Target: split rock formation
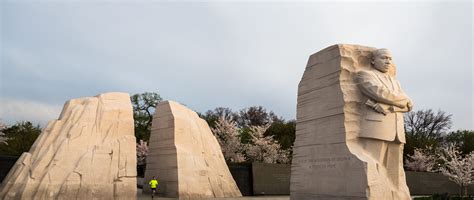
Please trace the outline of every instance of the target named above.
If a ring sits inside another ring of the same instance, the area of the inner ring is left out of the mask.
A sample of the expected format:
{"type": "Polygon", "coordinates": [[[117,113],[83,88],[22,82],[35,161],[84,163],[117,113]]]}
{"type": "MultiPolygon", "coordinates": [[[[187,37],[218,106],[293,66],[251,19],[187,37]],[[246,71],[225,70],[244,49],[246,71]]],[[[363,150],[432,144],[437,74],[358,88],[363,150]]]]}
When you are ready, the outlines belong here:
{"type": "Polygon", "coordinates": [[[50,121],[28,152],[23,153],[10,171],[0,187],[0,199],[117,199],[136,199],[136,151],[134,129],[133,113],[129,95],[125,93],[106,93],[93,97],[74,99],[66,102],[58,119],[50,121]]]}
{"type": "MultiPolygon", "coordinates": [[[[145,186],[155,175],[159,183],[157,192],[159,196],[170,197],[182,199],[192,199],[222,197],[235,197],[242,196],[228,168],[217,140],[211,131],[206,121],[200,118],[197,113],[178,103],[171,101],[165,101],[157,105],[153,122],[149,145],[149,151],[147,159],[147,166],[145,174],[145,186]]],[[[144,187],[144,192],[150,192],[149,187],[144,187]]]]}

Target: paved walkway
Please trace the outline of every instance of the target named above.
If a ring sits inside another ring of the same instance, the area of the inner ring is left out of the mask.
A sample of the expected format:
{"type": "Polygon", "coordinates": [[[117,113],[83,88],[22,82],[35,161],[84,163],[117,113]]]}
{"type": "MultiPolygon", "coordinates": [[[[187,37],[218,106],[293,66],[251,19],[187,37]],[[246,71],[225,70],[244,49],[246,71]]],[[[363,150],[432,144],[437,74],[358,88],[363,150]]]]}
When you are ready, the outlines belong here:
{"type": "MultiPolygon", "coordinates": [[[[288,200],[290,199],[289,196],[245,196],[247,197],[227,198],[212,198],[198,199],[201,200],[288,200]]],[[[141,189],[139,188],[138,187],[137,195],[137,199],[140,200],[151,200],[151,197],[152,196],[143,194],[141,189]]],[[[152,200],[178,200],[178,198],[168,198],[160,197],[156,197],[152,200]]],[[[416,197],[427,197],[425,196],[412,196],[412,199],[416,197]]]]}
{"type": "MultiPolygon", "coordinates": [[[[261,197],[257,196],[253,196],[252,197],[248,197],[228,198],[213,198],[199,199],[202,200],[289,200],[289,196],[263,196],[261,197]]],[[[137,199],[140,200],[151,200],[151,195],[145,194],[143,194],[141,189],[139,188],[138,187],[137,195],[137,199]]],[[[178,200],[178,198],[168,198],[160,197],[156,197],[152,200],[178,200]]]]}

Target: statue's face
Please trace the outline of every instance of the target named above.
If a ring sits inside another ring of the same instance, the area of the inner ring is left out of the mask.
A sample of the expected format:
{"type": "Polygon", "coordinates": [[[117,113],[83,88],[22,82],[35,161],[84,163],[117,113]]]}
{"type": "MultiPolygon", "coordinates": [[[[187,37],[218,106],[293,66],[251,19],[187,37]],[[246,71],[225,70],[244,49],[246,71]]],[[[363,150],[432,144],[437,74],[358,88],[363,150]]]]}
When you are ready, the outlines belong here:
{"type": "Polygon", "coordinates": [[[375,68],[381,72],[386,73],[390,68],[392,64],[392,56],[390,52],[386,50],[379,52],[378,53],[374,58],[373,57],[372,63],[374,67],[375,68]]]}

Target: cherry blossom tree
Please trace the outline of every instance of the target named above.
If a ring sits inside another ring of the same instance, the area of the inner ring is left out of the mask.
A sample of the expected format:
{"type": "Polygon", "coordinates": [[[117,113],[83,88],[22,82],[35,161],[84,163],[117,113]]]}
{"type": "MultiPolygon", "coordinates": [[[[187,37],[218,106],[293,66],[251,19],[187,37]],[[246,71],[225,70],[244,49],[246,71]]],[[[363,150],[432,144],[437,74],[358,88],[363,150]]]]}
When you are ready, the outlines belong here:
{"type": "Polygon", "coordinates": [[[241,142],[239,135],[239,130],[236,124],[232,119],[223,117],[221,115],[215,124],[215,128],[211,128],[213,133],[217,139],[221,147],[224,157],[227,161],[237,163],[244,162],[245,158],[243,154],[244,150],[244,146],[241,142]]]}
{"type": "Polygon", "coordinates": [[[0,122],[0,144],[2,143],[6,145],[8,145],[7,141],[8,139],[5,135],[5,133],[3,133],[3,130],[6,129],[6,125],[1,121],[0,122]]]}
{"type": "Polygon", "coordinates": [[[142,140],[140,140],[138,144],[137,142],[136,148],[137,158],[137,164],[140,165],[145,165],[146,163],[146,159],[148,152],[148,144],[142,140]]]}
{"type": "Polygon", "coordinates": [[[467,195],[467,186],[468,186],[474,183],[474,151],[462,157],[461,151],[453,144],[449,144],[442,149],[439,158],[443,163],[440,167],[439,171],[444,175],[454,182],[460,186],[460,195],[467,195]]]}
{"type": "Polygon", "coordinates": [[[435,167],[437,162],[436,163],[437,157],[432,153],[432,149],[433,148],[429,147],[427,149],[423,149],[415,148],[414,153],[413,155],[408,155],[408,158],[405,165],[408,170],[420,172],[431,172],[433,171],[435,167]]]}
{"type": "Polygon", "coordinates": [[[232,162],[243,162],[245,161],[271,163],[289,163],[289,150],[283,150],[278,142],[271,136],[263,136],[269,126],[252,126],[248,127],[248,132],[251,136],[250,143],[244,145],[241,141],[240,135],[241,131],[235,121],[231,119],[223,117],[220,117],[212,131],[216,137],[221,147],[223,153],[226,160],[232,162]]]}
{"type": "Polygon", "coordinates": [[[251,143],[245,145],[245,150],[246,154],[250,161],[268,163],[288,163],[290,159],[289,158],[289,151],[282,149],[280,144],[271,136],[264,136],[265,132],[269,126],[250,126],[251,143]]]}
{"type": "Polygon", "coordinates": [[[415,149],[413,155],[409,155],[406,164],[407,169],[415,171],[420,171],[439,172],[460,186],[460,196],[467,196],[467,186],[468,186],[474,183],[474,150],[468,154],[463,155],[456,144],[452,143],[448,143],[442,147],[434,150],[430,147],[423,149],[415,149]]]}

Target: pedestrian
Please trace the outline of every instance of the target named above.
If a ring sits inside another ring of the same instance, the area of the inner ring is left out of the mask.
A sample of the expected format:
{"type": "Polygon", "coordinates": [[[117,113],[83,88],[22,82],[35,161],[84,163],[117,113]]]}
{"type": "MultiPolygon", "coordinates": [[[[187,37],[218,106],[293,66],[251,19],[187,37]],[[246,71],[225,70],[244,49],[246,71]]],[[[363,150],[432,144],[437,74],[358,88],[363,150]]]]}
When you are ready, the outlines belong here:
{"type": "Polygon", "coordinates": [[[152,199],[153,199],[156,192],[157,187],[158,183],[158,182],[155,177],[154,175],[152,179],[153,180],[150,180],[149,184],[151,188],[152,192],[152,199]]]}

